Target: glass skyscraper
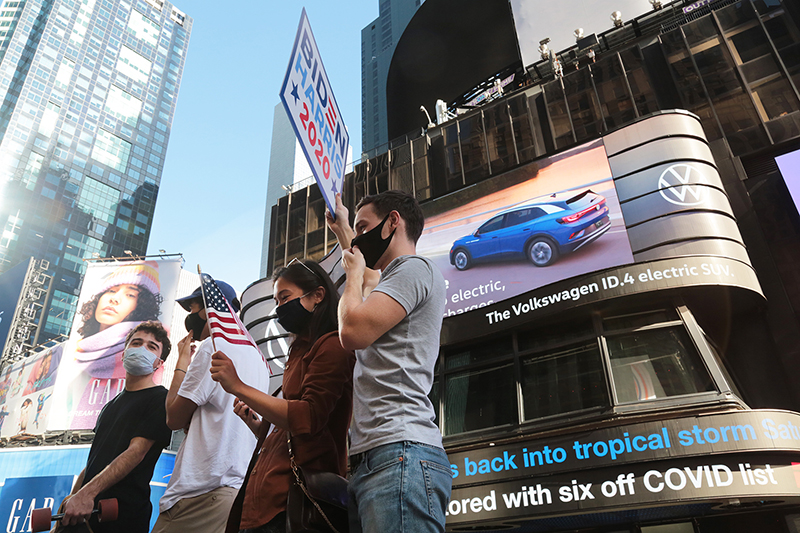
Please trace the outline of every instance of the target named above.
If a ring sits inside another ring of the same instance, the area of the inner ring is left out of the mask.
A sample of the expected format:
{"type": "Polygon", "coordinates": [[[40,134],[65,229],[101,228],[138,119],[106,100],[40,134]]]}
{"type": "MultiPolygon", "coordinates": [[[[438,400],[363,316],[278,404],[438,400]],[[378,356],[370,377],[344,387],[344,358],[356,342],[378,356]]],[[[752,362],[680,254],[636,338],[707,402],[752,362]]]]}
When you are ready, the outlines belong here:
{"type": "Polygon", "coordinates": [[[395,46],[409,22],[421,4],[423,0],[379,0],[379,17],[362,29],[361,36],[362,100],[362,152],[371,157],[380,151],[375,149],[389,142],[388,136],[386,102],[386,84],[388,72],[395,46]]]}
{"type": "Polygon", "coordinates": [[[40,330],[40,341],[69,331],[87,258],[145,254],[192,26],[192,19],[164,0],[4,0],[0,6],[0,221],[0,274],[31,256],[49,261],[53,287],[40,330]]]}

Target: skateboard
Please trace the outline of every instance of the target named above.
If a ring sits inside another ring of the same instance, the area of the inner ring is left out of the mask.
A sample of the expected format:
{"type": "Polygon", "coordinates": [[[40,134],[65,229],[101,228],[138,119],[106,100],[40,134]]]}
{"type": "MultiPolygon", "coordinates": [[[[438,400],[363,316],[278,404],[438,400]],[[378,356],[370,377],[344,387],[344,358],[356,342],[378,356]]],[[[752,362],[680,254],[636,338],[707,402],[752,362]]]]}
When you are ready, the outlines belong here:
{"type": "MultiPolygon", "coordinates": [[[[63,512],[53,515],[51,508],[41,508],[32,510],[31,519],[31,528],[33,532],[50,531],[52,521],[60,521],[64,516],[63,512]]],[[[92,514],[97,514],[100,522],[108,522],[115,521],[118,516],[118,503],[117,499],[113,498],[98,501],[98,508],[92,511],[92,514]]],[[[66,529],[59,523],[55,531],[60,531],[66,529]]],[[[64,503],[58,511],[63,511],[64,503]]],[[[91,531],[87,523],[86,526],[91,531]]]]}

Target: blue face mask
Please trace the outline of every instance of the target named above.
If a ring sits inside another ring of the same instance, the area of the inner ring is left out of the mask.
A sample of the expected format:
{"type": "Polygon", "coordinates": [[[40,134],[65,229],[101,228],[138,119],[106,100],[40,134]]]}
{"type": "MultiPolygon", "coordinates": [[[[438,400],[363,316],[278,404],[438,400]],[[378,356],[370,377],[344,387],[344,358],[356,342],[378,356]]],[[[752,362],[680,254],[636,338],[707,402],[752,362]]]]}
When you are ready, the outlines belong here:
{"type": "Polygon", "coordinates": [[[130,347],[125,350],[123,357],[123,367],[128,374],[135,376],[141,376],[153,373],[155,369],[154,364],[159,357],[142,346],[130,347]]]}

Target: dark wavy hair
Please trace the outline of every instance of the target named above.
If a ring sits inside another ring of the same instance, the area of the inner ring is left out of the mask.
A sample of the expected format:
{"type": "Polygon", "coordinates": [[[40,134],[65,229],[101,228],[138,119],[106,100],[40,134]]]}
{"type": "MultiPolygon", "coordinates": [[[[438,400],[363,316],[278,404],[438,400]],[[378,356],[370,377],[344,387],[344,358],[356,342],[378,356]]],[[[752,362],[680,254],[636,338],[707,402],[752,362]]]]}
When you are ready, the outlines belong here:
{"type": "Polygon", "coordinates": [[[127,335],[125,341],[125,347],[127,347],[131,340],[134,334],[140,331],[152,334],[158,342],[160,342],[162,346],[161,360],[165,362],[171,350],[171,342],[167,332],[162,323],[156,320],[149,320],[136,325],[127,335]]]}
{"type": "Polygon", "coordinates": [[[372,205],[375,213],[378,217],[382,219],[388,215],[391,211],[397,211],[406,224],[406,232],[408,239],[415,243],[417,243],[423,231],[425,222],[424,215],[418,202],[414,196],[403,191],[395,190],[390,190],[378,194],[366,196],[359,201],[356,207],[356,211],[367,205],[372,205]]]}
{"type": "Polygon", "coordinates": [[[332,331],[338,330],[338,309],[339,295],[331,279],[322,267],[316,262],[310,260],[298,261],[285,267],[279,267],[274,271],[272,279],[274,283],[281,278],[298,286],[305,294],[319,287],[325,288],[325,298],[316,306],[306,331],[296,336],[313,345],[320,337],[332,331]]]}
{"type": "MultiPolygon", "coordinates": [[[[160,293],[154,294],[148,289],[141,286],[137,286],[139,290],[137,305],[135,309],[123,320],[126,321],[134,321],[157,320],[160,313],[160,306],[163,301],[163,298],[160,293]]],[[[78,329],[78,333],[84,338],[94,335],[100,331],[100,324],[95,317],[95,313],[100,299],[109,289],[101,293],[96,294],[93,298],[85,303],[81,308],[80,313],[83,317],[83,325],[78,329]]]]}

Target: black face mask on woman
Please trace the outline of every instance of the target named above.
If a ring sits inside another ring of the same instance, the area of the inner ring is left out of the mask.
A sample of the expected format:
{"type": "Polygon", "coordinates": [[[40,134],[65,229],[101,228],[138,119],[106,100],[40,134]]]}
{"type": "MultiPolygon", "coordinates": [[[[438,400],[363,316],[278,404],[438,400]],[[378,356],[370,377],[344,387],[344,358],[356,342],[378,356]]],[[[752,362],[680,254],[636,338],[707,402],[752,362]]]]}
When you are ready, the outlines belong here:
{"type": "Polygon", "coordinates": [[[388,213],[383,221],[371,230],[355,237],[351,243],[351,247],[358,246],[365,259],[366,268],[374,269],[375,265],[388,248],[390,244],[396,229],[384,240],[381,236],[382,229],[389,217],[388,213]]]}
{"type": "Polygon", "coordinates": [[[276,308],[277,319],[279,323],[286,331],[297,335],[303,333],[308,326],[313,315],[313,311],[309,311],[301,304],[301,299],[310,293],[310,292],[283,304],[276,308]]]}

